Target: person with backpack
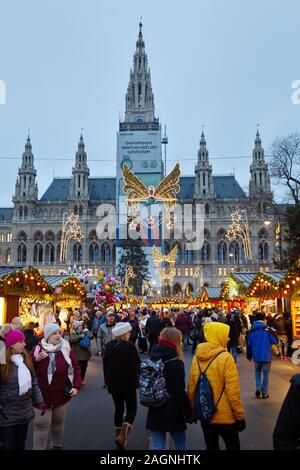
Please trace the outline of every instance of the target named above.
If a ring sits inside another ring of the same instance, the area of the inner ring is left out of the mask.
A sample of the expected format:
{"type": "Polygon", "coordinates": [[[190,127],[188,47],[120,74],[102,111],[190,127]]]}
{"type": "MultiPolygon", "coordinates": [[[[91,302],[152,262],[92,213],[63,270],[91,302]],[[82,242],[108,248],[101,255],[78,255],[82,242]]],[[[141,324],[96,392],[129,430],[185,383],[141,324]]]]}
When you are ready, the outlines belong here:
{"type": "Polygon", "coordinates": [[[207,450],[219,450],[219,438],[221,437],[225,443],[226,450],[240,450],[239,432],[246,428],[244,407],[240,397],[240,388],[238,371],[232,355],[227,350],[230,329],[228,325],[217,322],[207,322],[203,328],[206,342],[199,344],[193,358],[190,370],[188,388],[188,394],[194,413],[194,419],[199,419],[203,430],[207,450]],[[211,406],[204,407],[205,403],[211,406]]]}
{"type": "Polygon", "coordinates": [[[255,394],[256,398],[261,398],[265,399],[269,398],[268,390],[269,378],[271,368],[272,354],[272,345],[278,343],[276,332],[270,328],[266,326],[265,320],[266,318],[265,313],[259,312],[255,316],[255,321],[249,334],[247,340],[247,359],[251,361],[253,360],[255,364],[255,372],[256,390],[255,394]]]}
{"type": "Polygon", "coordinates": [[[141,365],[140,384],[140,399],[141,403],[148,407],[146,426],[151,432],[152,445],[151,450],[164,450],[166,442],[166,433],[170,432],[176,450],[186,450],[186,420],[191,418],[192,412],[185,389],[185,376],[182,349],[182,336],[180,331],[173,327],[166,327],[160,334],[158,344],[153,347],[150,354],[150,358],[143,361],[141,365]]]}
{"type": "Polygon", "coordinates": [[[132,328],[129,322],[118,322],[112,330],[112,335],[113,339],[106,345],[106,376],[108,392],[112,394],[115,407],[114,423],[115,425],[115,441],[119,448],[126,449],[128,441],[128,436],[132,429],[137,410],[137,401],[136,390],[138,386],[138,382],[140,359],[136,347],[130,339],[132,328]],[[126,405],[126,414],[124,418],[124,411],[126,405]]]}
{"type": "Polygon", "coordinates": [[[73,326],[74,332],[70,335],[69,340],[72,349],[76,356],[79,365],[81,370],[81,385],[86,384],[84,382],[89,360],[90,360],[91,356],[91,340],[93,336],[91,331],[84,327],[84,322],[82,321],[74,320],[73,326]]]}

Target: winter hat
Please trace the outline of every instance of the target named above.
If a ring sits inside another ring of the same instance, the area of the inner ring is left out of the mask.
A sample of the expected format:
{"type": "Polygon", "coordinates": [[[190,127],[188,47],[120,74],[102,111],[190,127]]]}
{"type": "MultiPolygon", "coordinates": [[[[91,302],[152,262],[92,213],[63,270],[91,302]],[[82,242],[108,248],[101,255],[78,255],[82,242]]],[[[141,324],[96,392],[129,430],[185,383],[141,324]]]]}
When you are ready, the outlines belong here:
{"type": "Polygon", "coordinates": [[[74,320],[73,325],[74,329],[76,330],[78,327],[83,325],[85,323],[82,321],[78,320],[74,320]]]}
{"type": "Polygon", "coordinates": [[[114,338],[119,337],[123,335],[132,330],[130,323],[126,322],[118,322],[114,328],[112,328],[112,337],[114,338]]]}
{"type": "Polygon", "coordinates": [[[14,329],[13,329],[6,334],[5,339],[5,343],[7,349],[16,343],[21,341],[25,341],[25,335],[20,330],[14,329]]]}
{"type": "Polygon", "coordinates": [[[109,308],[108,307],[106,314],[106,316],[114,315],[114,310],[109,308]]]}
{"type": "Polygon", "coordinates": [[[58,331],[62,331],[57,323],[47,323],[44,327],[44,338],[46,342],[48,342],[47,341],[51,335],[58,331]]]}

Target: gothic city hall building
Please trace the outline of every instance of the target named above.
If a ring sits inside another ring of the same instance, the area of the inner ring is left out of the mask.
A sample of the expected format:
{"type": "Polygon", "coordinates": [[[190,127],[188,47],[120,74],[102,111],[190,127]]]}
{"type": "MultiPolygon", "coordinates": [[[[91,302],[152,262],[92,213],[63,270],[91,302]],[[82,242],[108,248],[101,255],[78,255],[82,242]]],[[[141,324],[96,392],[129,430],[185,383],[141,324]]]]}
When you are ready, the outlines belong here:
{"type": "MultiPolygon", "coordinates": [[[[116,165],[116,175],[112,177],[93,177],[90,173],[84,138],[81,134],[69,178],[54,177],[44,195],[39,195],[32,143],[28,135],[17,178],[11,208],[0,208],[0,265],[33,266],[47,274],[53,274],[79,266],[83,270],[88,268],[96,275],[98,271],[115,272],[118,256],[118,199],[122,191],[122,162],[131,163],[130,169],[146,183],[157,185],[164,177],[161,125],[155,114],[154,96],[141,23],[139,31],[125,101],[125,117],[119,124],[116,165]],[[102,204],[114,205],[116,209],[116,227],[115,236],[98,239],[96,227],[100,219],[96,209],[102,204]],[[83,238],[80,242],[72,238],[68,244],[65,260],[61,261],[61,245],[63,221],[66,215],[77,214],[83,238]],[[149,154],[140,151],[138,146],[140,142],[152,143],[149,154]],[[136,153],[126,153],[133,141],[136,153]]],[[[167,240],[161,240],[161,246],[166,254],[176,245],[178,246],[175,277],[170,288],[170,294],[176,296],[190,294],[202,285],[219,287],[232,270],[247,272],[268,271],[274,270],[275,241],[278,218],[272,206],[272,190],[260,134],[257,129],[252,152],[252,160],[249,170],[249,190],[246,194],[233,174],[223,175],[214,174],[209,155],[209,145],[203,131],[199,136],[199,148],[195,150],[195,168],[193,176],[185,176],[181,166],[180,190],[177,194],[177,204],[201,204],[204,209],[204,240],[199,250],[189,250],[189,242],[183,237],[177,239],[174,235],[167,240]],[[251,259],[247,259],[241,237],[231,240],[226,236],[231,220],[231,215],[238,210],[248,222],[252,254],[251,259]],[[196,267],[201,268],[201,280],[195,276],[196,267]]]]}

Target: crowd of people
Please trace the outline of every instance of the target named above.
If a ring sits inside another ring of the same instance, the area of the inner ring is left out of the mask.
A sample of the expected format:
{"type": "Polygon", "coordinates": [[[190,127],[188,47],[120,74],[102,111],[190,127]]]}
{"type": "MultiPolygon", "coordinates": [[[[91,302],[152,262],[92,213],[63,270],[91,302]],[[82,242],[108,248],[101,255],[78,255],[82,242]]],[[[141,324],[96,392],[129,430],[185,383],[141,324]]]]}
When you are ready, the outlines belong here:
{"type": "MultiPolygon", "coordinates": [[[[239,432],[244,431],[246,424],[244,407],[240,397],[240,384],[237,366],[238,354],[246,353],[249,360],[254,362],[255,384],[255,398],[269,399],[268,385],[272,359],[277,355],[283,360],[289,360],[292,339],[290,318],[285,313],[266,317],[265,313],[256,311],[249,315],[236,308],[227,313],[220,308],[187,310],[162,308],[158,311],[147,308],[133,308],[116,312],[114,306],[106,308],[97,305],[93,313],[87,309],[70,309],[62,327],[58,311],[55,316],[56,322],[44,324],[42,336],[37,323],[30,322],[23,326],[18,316],[0,329],[0,444],[5,449],[25,449],[28,425],[33,419],[33,450],[46,450],[50,436],[52,449],[63,449],[64,425],[69,402],[85,384],[85,376],[92,353],[91,340],[95,340],[95,356],[101,356],[103,367],[104,387],[111,394],[115,410],[114,419],[115,441],[119,449],[126,449],[136,416],[142,364],[164,372],[159,387],[167,389],[164,404],[148,407],[146,427],[151,432],[151,446],[153,450],[165,449],[167,432],[171,435],[176,450],[187,449],[186,434],[187,424],[199,420],[197,405],[200,379],[204,377],[210,387],[215,410],[210,420],[200,420],[207,450],[219,450],[219,437],[223,439],[227,450],[240,449],[239,432]],[[190,349],[193,355],[187,387],[185,381],[184,352],[190,349]]],[[[300,373],[291,379],[291,386],[280,412],[273,435],[274,448],[298,448],[300,435],[300,373]]]]}

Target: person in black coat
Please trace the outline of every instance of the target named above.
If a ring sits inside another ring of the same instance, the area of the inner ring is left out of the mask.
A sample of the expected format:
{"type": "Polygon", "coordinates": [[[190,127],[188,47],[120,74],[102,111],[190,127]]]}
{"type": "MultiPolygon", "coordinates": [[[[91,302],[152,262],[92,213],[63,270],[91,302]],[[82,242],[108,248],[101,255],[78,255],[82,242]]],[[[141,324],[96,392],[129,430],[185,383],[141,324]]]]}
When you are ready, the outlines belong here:
{"type": "Polygon", "coordinates": [[[275,450],[300,450],[300,374],[296,374],[291,379],[291,384],[280,411],[273,434],[273,446],[275,450]]]}
{"type": "Polygon", "coordinates": [[[128,436],[132,429],[137,410],[137,399],[136,390],[138,386],[139,371],[140,359],[135,345],[129,340],[132,328],[129,322],[118,322],[112,330],[112,334],[113,340],[108,343],[105,350],[106,364],[106,377],[108,392],[112,394],[115,407],[114,423],[115,425],[115,441],[119,448],[126,449],[127,447],[128,436]],[[124,419],[124,411],[126,405],[126,414],[124,419]]]}
{"type": "Polygon", "coordinates": [[[185,434],[186,426],[186,420],[190,420],[192,413],[188,398],[185,389],[185,379],[184,364],[182,358],[182,335],[180,331],[173,327],[167,327],[161,332],[158,344],[153,347],[149,358],[154,361],[161,359],[165,364],[165,371],[166,387],[170,397],[164,405],[156,408],[149,408],[147,417],[146,428],[151,431],[152,445],[152,450],[164,450],[166,441],[166,433],[170,432],[176,450],[186,450],[186,438],[185,434]]]}
{"type": "Polygon", "coordinates": [[[149,319],[147,320],[145,332],[148,339],[150,345],[149,349],[149,353],[154,345],[156,344],[160,333],[160,320],[156,315],[156,311],[153,310],[149,319]]]}

